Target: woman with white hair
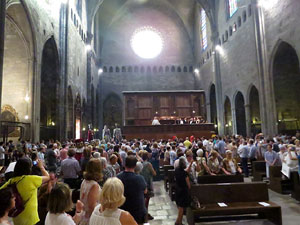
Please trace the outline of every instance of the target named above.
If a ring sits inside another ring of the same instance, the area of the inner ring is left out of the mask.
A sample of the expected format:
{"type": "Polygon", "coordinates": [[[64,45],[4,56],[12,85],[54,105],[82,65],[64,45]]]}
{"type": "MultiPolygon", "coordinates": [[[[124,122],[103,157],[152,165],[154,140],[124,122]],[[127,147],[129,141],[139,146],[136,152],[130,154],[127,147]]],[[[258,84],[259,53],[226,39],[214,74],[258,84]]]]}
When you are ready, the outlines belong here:
{"type": "Polygon", "coordinates": [[[236,161],[232,156],[233,155],[231,150],[227,150],[226,152],[226,156],[223,160],[223,167],[221,168],[223,172],[227,175],[231,175],[233,174],[240,173],[241,175],[242,171],[241,169],[238,165],[236,161]]]}
{"type": "Polygon", "coordinates": [[[200,165],[200,170],[197,175],[197,176],[201,176],[205,175],[205,171],[207,174],[214,175],[216,174],[213,174],[210,170],[207,165],[206,158],[204,156],[204,151],[202,149],[198,149],[196,153],[197,155],[196,159],[198,163],[199,167],[200,165]]]}
{"type": "Polygon", "coordinates": [[[113,178],[109,178],[105,183],[101,192],[99,200],[100,204],[96,206],[90,218],[89,225],[137,225],[137,223],[129,212],[117,208],[124,204],[125,200],[124,193],[124,186],[121,180],[115,177],[113,178]]]}

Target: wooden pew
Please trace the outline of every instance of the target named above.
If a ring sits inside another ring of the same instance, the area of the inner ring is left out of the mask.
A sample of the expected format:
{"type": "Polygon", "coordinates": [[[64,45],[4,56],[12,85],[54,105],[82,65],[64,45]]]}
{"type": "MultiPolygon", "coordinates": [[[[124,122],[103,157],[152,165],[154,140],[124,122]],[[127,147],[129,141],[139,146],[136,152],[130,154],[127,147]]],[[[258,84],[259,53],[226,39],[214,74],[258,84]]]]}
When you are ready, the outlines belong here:
{"type": "Polygon", "coordinates": [[[292,195],[291,196],[298,201],[300,201],[300,182],[299,173],[297,172],[291,172],[291,178],[293,185],[292,195]]]}
{"type": "Polygon", "coordinates": [[[244,182],[244,178],[242,174],[234,175],[228,175],[222,174],[224,175],[218,175],[214,176],[210,175],[198,176],[197,180],[198,184],[205,184],[222,183],[229,183],[244,182]]]}
{"type": "Polygon", "coordinates": [[[174,169],[174,166],[170,165],[165,165],[163,166],[164,174],[164,187],[166,192],[168,192],[169,188],[169,184],[167,171],[170,170],[174,169]]]}
{"type": "Polygon", "coordinates": [[[273,224],[282,225],[281,207],[269,201],[267,184],[263,182],[255,182],[253,183],[211,184],[202,184],[192,185],[191,190],[191,195],[192,199],[197,199],[200,204],[200,208],[194,207],[187,207],[187,220],[189,225],[193,225],[197,222],[201,222],[210,219],[227,220],[230,218],[231,220],[239,215],[239,220],[241,215],[246,216],[248,220],[251,213],[252,219],[269,219],[273,224]],[[260,202],[265,202],[271,205],[269,206],[263,206],[258,203],[260,202]],[[228,207],[220,207],[217,203],[225,203],[228,207]]]}
{"type": "Polygon", "coordinates": [[[175,192],[176,190],[175,171],[173,168],[172,170],[168,170],[168,175],[169,187],[169,191],[168,189],[170,198],[172,201],[175,201],[175,192]]]}
{"type": "Polygon", "coordinates": [[[269,169],[269,179],[270,183],[269,184],[269,188],[274,191],[281,194],[290,194],[292,189],[292,181],[289,179],[282,179],[281,166],[270,166],[269,169]]]}
{"type": "Polygon", "coordinates": [[[253,161],[252,169],[252,173],[253,177],[252,181],[262,181],[264,176],[265,178],[266,176],[266,165],[265,161],[253,161]]]}

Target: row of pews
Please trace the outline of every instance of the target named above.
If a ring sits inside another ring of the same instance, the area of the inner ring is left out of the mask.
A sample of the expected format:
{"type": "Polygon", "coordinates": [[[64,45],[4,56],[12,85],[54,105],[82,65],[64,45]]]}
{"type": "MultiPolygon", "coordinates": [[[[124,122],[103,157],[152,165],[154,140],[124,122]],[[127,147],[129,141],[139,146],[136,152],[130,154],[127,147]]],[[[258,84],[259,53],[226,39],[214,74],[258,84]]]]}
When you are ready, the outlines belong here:
{"type": "MultiPolygon", "coordinates": [[[[211,176],[210,175],[198,177],[198,184],[192,186],[190,191],[191,201],[191,206],[186,209],[187,224],[192,225],[198,222],[222,221],[248,219],[255,219],[268,220],[272,224],[282,225],[281,211],[281,207],[270,201],[269,202],[268,187],[266,182],[260,182],[244,183],[243,175],[225,175],[211,176]]],[[[176,188],[175,185],[175,171],[173,166],[167,165],[163,165],[164,179],[164,187],[173,202],[175,199],[176,188]]]]}
{"type": "MultiPolygon", "coordinates": [[[[300,201],[300,183],[299,176],[298,172],[291,172],[290,180],[286,178],[282,175],[281,170],[281,166],[270,166],[269,173],[269,188],[274,191],[281,194],[291,194],[292,198],[297,199],[295,200],[300,201]]],[[[252,181],[263,181],[266,176],[266,165],[265,161],[254,161],[253,164],[252,168],[253,172],[253,177],[252,181]]]]}

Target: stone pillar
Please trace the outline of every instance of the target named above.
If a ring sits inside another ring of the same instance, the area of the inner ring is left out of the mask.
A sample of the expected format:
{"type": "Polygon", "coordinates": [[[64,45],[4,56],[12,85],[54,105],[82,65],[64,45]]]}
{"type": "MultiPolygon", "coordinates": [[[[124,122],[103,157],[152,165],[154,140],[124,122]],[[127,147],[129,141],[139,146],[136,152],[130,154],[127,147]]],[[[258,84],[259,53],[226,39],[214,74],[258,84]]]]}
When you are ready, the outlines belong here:
{"type": "MultiPolygon", "coordinates": [[[[214,62],[215,68],[215,78],[216,96],[217,115],[218,123],[218,131],[219,135],[224,135],[225,130],[224,117],[224,108],[223,99],[222,88],[221,77],[220,58],[220,54],[216,51],[214,55],[215,64],[214,62]]],[[[219,45],[218,44],[218,38],[215,38],[214,45],[215,46],[219,45]]]]}
{"type": "MultiPolygon", "coordinates": [[[[6,8],[6,0],[1,0],[0,3],[0,108],[1,110],[2,103],[2,87],[3,73],[4,55],[4,49],[5,31],[5,26],[6,8]]],[[[0,112],[0,117],[1,115],[1,111],[0,112]]]]}
{"type": "Polygon", "coordinates": [[[59,96],[60,96],[59,103],[59,128],[60,126],[59,133],[59,140],[63,140],[67,139],[67,111],[68,113],[67,106],[68,106],[67,102],[67,93],[68,87],[67,89],[68,79],[67,81],[68,73],[68,34],[69,12],[69,0],[67,4],[61,4],[60,15],[59,39],[59,43],[60,65],[60,77],[61,77],[60,81],[59,96]]]}
{"type": "Polygon", "coordinates": [[[237,127],[236,116],[236,112],[235,107],[232,107],[231,111],[232,113],[232,131],[233,135],[237,134],[237,127]]]}
{"type": "Polygon", "coordinates": [[[206,105],[207,118],[205,119],[210,123],[212,123],[211,118],[211,110],[210,106],[211,108],[210,103],[209,101],[206,105]]]}
{"type": "Polygon", "coordinates": [[[269,61],[268,55],[266,39],[265,34],[265,29],[264,14],[263,10],[259,5],[257,0],[252,0],[251,2],[253,6],[254,10],[254,16],[253,16],[255,28],[255,33],[257,56],[258,65],[259,87],[259,92],[260,110],[262,125],[262,132],[266,135],[275,135],[278,131],[276,123],[276,107],[273,86],[270,81],[272,76],[269,69],[270,59],[269,61]]]}
{"type": "Polygon", "coordinates": [[[250,138],[251,132],[251,115],[250,108],[250,104],[245,104],[245,109],[246,125],[246,132],[247,136],[249,136],[250,138]]]}

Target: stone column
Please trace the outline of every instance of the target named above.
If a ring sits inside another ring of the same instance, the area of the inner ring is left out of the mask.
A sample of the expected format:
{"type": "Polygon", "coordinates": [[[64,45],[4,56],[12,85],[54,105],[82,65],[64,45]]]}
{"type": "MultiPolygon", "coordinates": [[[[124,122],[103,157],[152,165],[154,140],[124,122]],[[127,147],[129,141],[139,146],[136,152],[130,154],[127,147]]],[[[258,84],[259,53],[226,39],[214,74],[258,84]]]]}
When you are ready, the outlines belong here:
{"type": "MultiPolygon", "coordinates": [[[[217,115],[218,123],[218,131],[219,135],[224,135],[225,130],[224,117],[224,108],[223,99],[222,88],[221,77],[220,58],[220,54],[216,51],[214,55],[215,65],[215,78],[216,96],[217,115]]],[[[214,47],[218,45],[218,38],[215,38],[214,45],[214,47]]]]}
{"type": "Polygon", "coordinates": [[[237,134],[237,130],[236,115],[236,111],[234,106],[231,110],[232,114],[232,132],[234,135],[237,134]]]}
{"type": "Polygon", "coordinates": [[[69,26],[68,28],[69,18],[69,2],[68,0],[67,4],[61,4],[60,15],[59,40],[59,44],[60,64],[60,76],[61,78],[60,83],[60,90],[59,97],[60,95],[59,104],[59,118],[60,116],[59,123],[59,140],[63,140],[67,139],[67,114],[68,110],[67,109],[68,103],[67,99],[68,73],[68,32],[69,26]]]}
{"type": "Polygon", "coordinates": [[[211,118],[211,114],[210,103],[209,101],[206,105],[207,118],[205,119],[210,123],[212,123],[211,118]]]}
{"type": "Polygon", "coordinates": [[[258,65],[259,87],[259,92],[260,110],[262,125],[262,132],[266,135],[273,135],[277,133],[276,118],[276,109],[274,93],[273,86],[271,82],[271,74],[269,68],[269,64],[270,62],[268,56],[266,39],[265,34],[265,29],[264,14],[263,10],[259,5],[257,0],[252,0],[251,2],[253,6],[254,10],[254,16],[253,16],[255,28],[255,33],[257,56],[258,65]]]}
{"type": "MultiPolygon", "coordinates": [[[[1,110],[2,100],[2,87],[3,73],[4,55],[4,49],[5,31],[5,26],[6,8],[6,0],[1,0],[0,3],[0,108],[1,110]]],[[[1,117],[1,113],[0,111],[0,115],[1,117]]]]}
{"type": "Polygon", "coordinates": [[[247,136],[250,136],[251,134],[251,115],[250,108],[250,104],[245,104],[245,109],[246,125],[246,132],[247,136]]]}

